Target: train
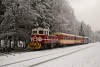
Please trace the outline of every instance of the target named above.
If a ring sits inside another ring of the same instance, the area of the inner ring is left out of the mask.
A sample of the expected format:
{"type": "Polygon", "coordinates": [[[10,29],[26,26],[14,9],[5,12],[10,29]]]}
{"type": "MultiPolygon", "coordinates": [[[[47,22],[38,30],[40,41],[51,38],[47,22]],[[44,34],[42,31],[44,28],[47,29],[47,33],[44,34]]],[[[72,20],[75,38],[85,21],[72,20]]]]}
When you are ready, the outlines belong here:
{"type": "Polygon", "coordinates": [[[66,33],[56,32],[52,34],[50,34],[50,30],[48,29],[43,28],[39,27],[40,28],[36,28],[32,29],[32,32],[30,37],[31,39],[30,43],[28,45],[28,49],[32,50],[36,50],[50,48],[59,47],[63,46],[76,45],[81,44],[85,44],[89,43],[88,37],[84,37],[76,35],[68,34],[66,33]]]}

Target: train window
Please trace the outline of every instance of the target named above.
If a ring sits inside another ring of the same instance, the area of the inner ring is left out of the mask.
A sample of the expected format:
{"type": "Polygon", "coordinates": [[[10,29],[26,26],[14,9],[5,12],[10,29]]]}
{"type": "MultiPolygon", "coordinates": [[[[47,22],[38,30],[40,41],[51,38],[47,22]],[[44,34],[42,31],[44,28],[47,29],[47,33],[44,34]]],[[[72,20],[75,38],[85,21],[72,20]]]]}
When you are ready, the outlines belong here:
{"type": "Polygon", "coordinates": [[[79,40],[78,36],[77,39],[78,40],[79,40]]]}
{"type": "Polygon", "coordinates": [[[64,39],[66,40],[66,35],[64,39]]]}
{"type": "Polygon", "coordinates": [[[73,36],[73,41],[75,39],[73,36]]]}
{"type": "Polygon", "coordinates": [[[71,37],[69,37],[69,40],[71,40],[71,37]]]}
{"type": "Polygon", "coordinates": [[[41,30],[40,29],[39,34],[43,34],[43,31],[41,30]]]}
{"type": "Polygon", "coordinates": [[[72,40],[72,37],[70,37],[70,40],[72,40]]]}
{"type": "Polygon", "coordinates": [[[69,40],[69,36],[67,36],[68,41],[69,40]]]}
{"type": "Polygon", "coordinates": [[[69,35],[69,40],[71,40],[71,37],[69,35]]]}
{"type": "Polygon", "coordinates": [[[68,36],[66,36],[66,40],[68,40],[68,36]]]}
{"type": "Polygon", "coordinates": [[[67,36],[65,38],[67,41],[67,36]]]}
{"type": "Polygon", "coordinates": [[[66,35],[66,41],[68,39],[66,35]]]}
{"type": "Polygon", "coordinates": [[[66,39],[65,36],[62,38],[66,39]]]}
{"type": "Polygon", "coordinates": [[[74,40],[73,36],[72,39],[73,40],[74,40]]]}
{"type": "Polygon", "coordinates": [[[51,32],[49,30],[49,35],[51,35],[51,32]]]}
{"type": "Polygon", "coordinates": [[[72,40],[72,37],[70,37],[70,40],[72,40]]]}
{"type": "Polygon", "coordinates": [[[65,39],[65,36],[63,36],[63,39],[65,39]]]}
{"type": "Polygon", "coordinates": [[[37,31],[33,31],[32,34],[37,34],[37,31]]]}
{"type": "Polygon", "coordinates": [[[64,38],[66,41],[66,36],[64,38]]]}

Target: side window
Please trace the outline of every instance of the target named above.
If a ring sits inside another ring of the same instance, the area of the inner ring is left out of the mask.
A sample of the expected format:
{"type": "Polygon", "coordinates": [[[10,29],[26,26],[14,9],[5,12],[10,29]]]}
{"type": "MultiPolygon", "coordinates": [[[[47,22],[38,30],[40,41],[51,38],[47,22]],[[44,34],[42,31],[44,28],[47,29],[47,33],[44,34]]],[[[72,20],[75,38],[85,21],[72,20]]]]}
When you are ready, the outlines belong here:
{"type": "Polygon", "coordinates": [[[37,31],[32,31],[32,34],[37,34],[37,31]]]}
{"type": "Polygon", "coordinates": [[[51,35],[51,32],[49,30],[49,35],[51,35]]]}
{"type": "Polygon", "coordinates": [[[43,31],[41,30],[40,29],[39,34],[43,34],[43,31]]]}
{"type": "Polygon", "coordinates": [[[63,39],[65,39],[65,36],[63,36],[63,39]]]}
{"type": "Polygon", "coordinates": [[[69,40],[71,40],[71,37],[69,35],[69,40]]]}
{"type": "Polygon", "coordinates": [[[70,37],[68,35],[68,40],[70,40],[70,37]]]}

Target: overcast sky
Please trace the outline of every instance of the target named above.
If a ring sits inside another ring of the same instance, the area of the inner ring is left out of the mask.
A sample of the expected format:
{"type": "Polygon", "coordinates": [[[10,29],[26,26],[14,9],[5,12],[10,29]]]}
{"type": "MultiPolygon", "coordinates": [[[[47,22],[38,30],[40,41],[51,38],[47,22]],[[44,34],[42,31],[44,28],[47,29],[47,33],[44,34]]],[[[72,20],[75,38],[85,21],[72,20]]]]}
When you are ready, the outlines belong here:
{"type": "Polygon", "coordinates": [[[68,0],[70,4],[74,10],[76,18],[80,21],[84,21],[85,23],[90,25],[92,29],[92,30],[97,31],[95,30],[100,30],[100,0],[68,0]]]}

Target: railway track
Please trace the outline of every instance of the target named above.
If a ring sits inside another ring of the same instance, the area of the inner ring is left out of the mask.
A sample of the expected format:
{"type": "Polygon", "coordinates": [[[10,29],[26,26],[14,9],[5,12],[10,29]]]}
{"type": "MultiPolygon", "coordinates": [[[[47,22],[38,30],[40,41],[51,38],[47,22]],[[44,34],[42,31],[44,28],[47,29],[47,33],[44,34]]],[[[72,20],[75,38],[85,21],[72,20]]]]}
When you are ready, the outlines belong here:
{"type": "Polygon", "coordinates": [[[12,66],[16,66],[16,64],[20,64],[20,63],[24,64],[25,63],[32,62],[34,63],[29,65],[31,66],[24,65],[27,67],[32,67],[43,64],[44,63],[57,59],[71,54],[81,51],[94,46],[93,44],[92,46],[84,47],[79,46],[77,47],[68,49],[61,51],[49,54],[40,56],[37,57],[24,60],[12,63],[3,65],[1,66],[0,67],[4,67],[8,66],[6,67],[10,66],[8,67],[12,66]],[[43,60],[40,59],[45,59],[43,60]],[[49,60],[48,58],[49,56],[49,60]],[[80,49],[80,47],[81,47],[81,48],[80,49]],[[62,53],[62,54],[61,55],[61,53],[62,53]],[[36,62],[37,61],[39,62],[36,62]]]}
{"type": "Polygon", "coordinates": [[[53,58],[40,62],[29,66],[27,67],[32,67],[45,63],[53,60],[58,59],[65,56],[78,52],[88,48],[93,47],[91,46],[84,48],[74,51],[73,51],[69,53],[64,54],[53,58]]]}

